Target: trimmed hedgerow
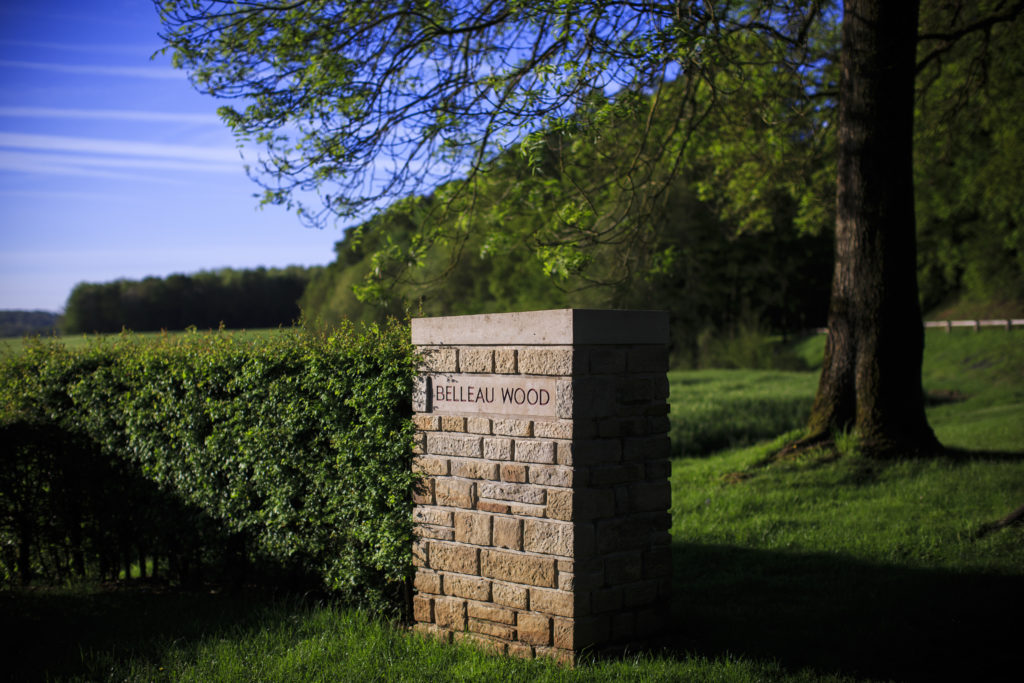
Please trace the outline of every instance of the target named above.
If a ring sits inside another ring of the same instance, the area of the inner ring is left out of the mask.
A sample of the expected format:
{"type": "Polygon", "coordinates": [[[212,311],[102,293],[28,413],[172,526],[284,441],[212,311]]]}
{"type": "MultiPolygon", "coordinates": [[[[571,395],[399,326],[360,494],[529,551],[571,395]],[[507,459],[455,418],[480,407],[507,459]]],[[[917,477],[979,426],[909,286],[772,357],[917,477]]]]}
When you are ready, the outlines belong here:
{"type": "Polygon", "coordinates": [[[349,601],[377,608],[394,609],[401,585],[410,573],[413,430],[409,403],[415,364],[407,326],[393,323],[357,329],[349,325],[319,335],[300,330],[259,338],[221,332],[143,341],[129,335],[94,343],[82,351],[70,353],[55,343],[36,342],[21,356],[4,360],[2,422],[6,430],[16,425],[48,425],[89,440],[103,454],[129,464],[142,478],[218,523],[226,534],[249,541],[264,558],[317,571],[327,588],[349,601]]]}

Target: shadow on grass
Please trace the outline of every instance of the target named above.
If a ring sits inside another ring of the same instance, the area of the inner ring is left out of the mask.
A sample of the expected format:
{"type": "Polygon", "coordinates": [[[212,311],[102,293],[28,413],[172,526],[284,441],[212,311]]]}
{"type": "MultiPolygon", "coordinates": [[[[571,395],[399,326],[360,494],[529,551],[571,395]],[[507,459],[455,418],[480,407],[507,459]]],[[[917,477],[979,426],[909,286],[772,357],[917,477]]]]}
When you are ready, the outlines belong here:
{"type": "Polygon", "coordinates": [[[673,416],[673,423],[670,430],[672,457],[708,457],[723,450],[744,447],[805,426],[812,404],[812,398],[754,398],[736,397],[716,399],[714,405],[693,413],[680,413],[673,416]]]}
{"type": "Polygon", "coordinates": [[[975,461],[1018,463],[1024,460],[1024,450],[1003,451],[966,449],[948,447],[944,449],[944,457],[948,458],[953,464],[964,464],[975,461]]]}
{"type": "Polygon", "coordinates": [[[875,565],[828,554],[787,554],[726,546],[677,543],[673,548],[675,573],[674,620],[678,627],[669,647],[680,652],[715,657],[729,654],[748,658],[774,660],[792,672],[810,668],[818,675],[836,674],[886,680],[926,681],[949,680],[1020,680],[1020,625],[1024,608],[1024,577],[965,573],[875,565]]]}
{"type": "Polygon", "coordinates": [[[264,592],[226,593],[203,591],[168,590],[152,585],[103,585],[94,583],[72,588],[32,588],[0,592],[0,628],[10,655],[4,658],[4,674],[11,680],[42,680],[81,677],[90,679],[108,672],[94,671],[96,656],[130,657],[151,663],[159,662],[168,642],[197,644],[203,639],[257,627],[265,621],[268,610],[281,612],[287,604],[298,605],[298,601],[278,598],[264,592]]]}

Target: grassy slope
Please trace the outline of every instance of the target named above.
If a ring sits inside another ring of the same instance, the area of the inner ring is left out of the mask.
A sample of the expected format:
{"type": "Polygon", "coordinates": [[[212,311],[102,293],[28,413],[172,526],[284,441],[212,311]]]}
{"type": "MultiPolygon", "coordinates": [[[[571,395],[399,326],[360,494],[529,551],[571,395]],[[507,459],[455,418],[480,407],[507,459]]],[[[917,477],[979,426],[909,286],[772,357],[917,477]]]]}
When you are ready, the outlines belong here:
{"type": "MultiPolygon", "coordinates": [[[[815,386],[814,373],[711,371],[671,374],[674,435],[689,439],[688,455],[672,462],[676,632],[666,635],[666,650],[655,656],[628,657],[567,670],[542,662],[515,662],[412,639],[355,613],[245,597],[121,595],[100,601],[90,592],[0,594],[0,613],[26,616],[14,623],[24,642],[13,643],[27,676],[81,674],[91,679],[172,680],[745,680],[897,679],[902,680],[1014,680],[1000,666],[1018,667],[1019,618],[1024,602],[1024,528],[1017,526],[976,539],[977,528],[1024,503],[1024,388],[1024,335],[996,331],[943,333],[930,331],[924,372],[926,389],[936,398],[928,413],[942,441],[965,450],[945,458],[878,464],[849,453],[837,462],[811,456],[762,468],[757,464],[784,441],[712,453],[728,435],[746,429],[746,441],[798,427],[815,386]]],[[[820,360],[823,338],[815,338],[798,349],[814,362],[820,360]]]]}

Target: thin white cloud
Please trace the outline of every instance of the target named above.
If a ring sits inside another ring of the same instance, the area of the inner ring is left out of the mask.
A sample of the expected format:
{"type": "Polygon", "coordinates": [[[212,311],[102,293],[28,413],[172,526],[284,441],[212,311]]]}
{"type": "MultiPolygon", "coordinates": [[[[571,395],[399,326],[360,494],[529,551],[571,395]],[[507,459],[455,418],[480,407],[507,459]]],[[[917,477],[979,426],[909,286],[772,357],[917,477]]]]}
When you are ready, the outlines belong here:
{"type": "Polygon", "coordinates": [[[122,201],[126,198],[124,194],[106,193],[91,191],[43,190],[13,189],[0,189],[0,197],[20,198],[72,200],[78,202],[87,201],[109,203],[117,201],[122,201]]]}
{"type": "Polygon", "coordinates": [[[74,109],[35,107],[6,107],[0,106],[0,117],[47,118],[113,120],[152,122],[164,122],[221,125],[220,118],[213,114],[202,114],[101,109],[74,109]]]}
{"type": "Polygon", "coordinates": [[[230,148],[215,148],[185,145],[176,145],[131,141],[15,133],[0,133],[0,147],[56,152],[65,152],[136,157],[151,157],[238,164],[240,160],[238,151],[230,148]]]}
{"type": "Polygon", "coordinates": [[[10,171],[22,174],[34,174],[50,176],[81,177],[87,178],[137,182],[158,182],[162,184],[183,184],[184,181],[171,179],[165,175],[159,176],[152,175],[148,176],[137,171],[116,171],[77,165],[69,165],[51,162],[42,155],[36,158],[24,160],[13,160],[5,158],[3,153],[0,153],[0,172],[10,171]]]}
{"type": "Polygon", "coordinates": [[[25,47],[74,52],[137,55],[150,53],[154,51],[153,45],[136,44],[138,45],[112,44],[85,44],[65,43],[41,41],[21,40],[0,39],[0,46],[6,45],[16,47],[25,47]]]}
{"type": "Polygon", "coordinates": [[[0,60],[0,68],[7,69],[17,68],[86,75],[128,77],[156,79],[175,79],[182,80],[186,77],[183,72],[172,68],[156,67],[134,67],[66,64],[4,60],[0,60]]]}
{"type": "Polygon", "coordinates": [[[57,169],[82,169],[91,174],[91,169],[129,169],[194,172],[203,173],[228,173],[238,175],[242,169],[240,163],[186,161],[160,158],[131,158],[100,156],[87,156],[64,154],[47,154],[0,151],[0,170],[7,170],[37,172],[53,172],[57,169]]]}

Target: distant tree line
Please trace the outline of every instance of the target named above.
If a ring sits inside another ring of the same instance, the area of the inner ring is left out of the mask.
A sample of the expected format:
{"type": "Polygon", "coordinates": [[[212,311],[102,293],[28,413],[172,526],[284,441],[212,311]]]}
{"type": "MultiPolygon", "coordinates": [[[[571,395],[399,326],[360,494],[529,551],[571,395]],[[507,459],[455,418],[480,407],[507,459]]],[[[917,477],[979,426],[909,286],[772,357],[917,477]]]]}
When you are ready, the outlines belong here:
{"type": "Polygon", "coordinates": [[[318,267],[289,266],[285,268],[262,268],[244,270],[227,268],[190,274],[174,274],[165,278],[149,277],[142,280],[121,279],[106,283],[80,283],[71,291],[60,326],[63,333],[111,333],[126,328],[136,331],[179,330],[192,326],[202,329],[216,328],[222,324],[231,329],[273,327],[290,324],[301,317],[298,301],[318,267]]]}
{"type": "Polygon", "coordinates": [[[51,312],[36,310],[1,310],[0,315],[0,338],[7,337],[18,337],[26,335],[45,334],[56,332],[58,325],[59,315],[51,312]]]}

